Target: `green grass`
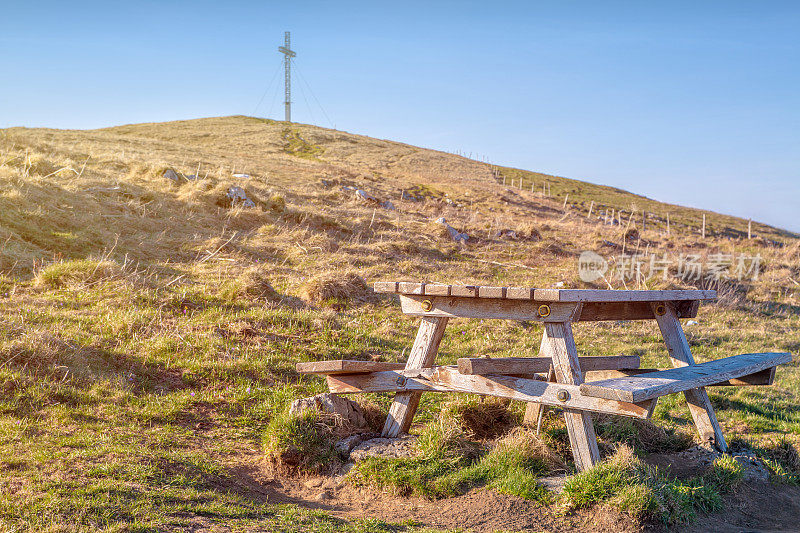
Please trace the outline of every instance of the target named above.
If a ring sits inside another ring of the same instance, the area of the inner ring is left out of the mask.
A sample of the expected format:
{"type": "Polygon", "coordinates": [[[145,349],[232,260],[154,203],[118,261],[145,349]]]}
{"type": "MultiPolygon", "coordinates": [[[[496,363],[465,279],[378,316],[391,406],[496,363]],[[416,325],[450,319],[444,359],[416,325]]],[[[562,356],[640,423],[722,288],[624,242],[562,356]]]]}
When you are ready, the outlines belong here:
{"type": "Polygon", "coordinates": [[[322,147],[314,145],[305,140],[297,129],[291,128],[286,128],[281,132],[285,143],[283,149],[286,153],[306,159],[317,160],[324,151],[322,147]]]}
{"type": "Polygon", "coordinates": [[[656,518],[668,524],[684,523],[693,519],[698,512],[716,511],[722,509],[722,494],[731,490],[741,481],[743,474],[741,466],[730,456],[723,456],[716,460],[703,476],[682,481],[666,477],[655,468],[645,464],[633,454],[630,448],[622,447],[610,459],[586,471],[568,478],[559,502],[565,510],[579,509],[601,503],[605,503],[636,518],[656,518]]]}
{"type": "Polygon", "coordinates": [[[391,490],[401,495],[415,495],[433,499],[443,498],[463,494],[473,487],[488,486],[502,493],[546,503],[551,501],[551,494],[537,482],[539,476],[549,471],[543,447],[537,446],[538,440],[528,432],[513,434],[487,452],[475,443],[466,440],[460,428],[447,416],[441,416],[436,420],[426,425],[420,434],[416,443],[416,455],[406,458],[371,457],[357,463],[348,477],[356,484],[369,485],[391,490]]]}

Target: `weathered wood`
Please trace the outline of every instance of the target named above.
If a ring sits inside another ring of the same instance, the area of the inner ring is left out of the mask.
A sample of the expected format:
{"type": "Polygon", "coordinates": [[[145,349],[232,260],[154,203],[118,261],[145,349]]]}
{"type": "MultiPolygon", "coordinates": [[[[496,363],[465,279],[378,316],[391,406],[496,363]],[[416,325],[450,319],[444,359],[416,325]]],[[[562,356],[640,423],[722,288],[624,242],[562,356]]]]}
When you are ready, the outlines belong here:
{"type": "Polygon", "coordinates": [[[583,383],[580,387],[581,391],[587,395],[630,402],[637,402],[721,382],[773,368],[779,364],[791,362],[792,356],[788,353],[754,353],[752,354],[743,354],[698,364],[685,366],[638,375],[583,383]]]}
{"type": "Polygon", "coordinates": [[[715,290],[616,290],[594,289],[535,289],[534,298],[539,301],[566,302],[652,302],[694,300],[714,300],[717,296],[715,290]]]}
{"type": "Polygon", "coordinates": [[[502,319],[525,320],[542,322],[551,321],[569,321],[577,309],[577,303],[549,303],[549,316],[541,316],[539,308],[541,304],[537,302],[521,300],[468,298],[452,296],[448,297],[405,295],[401,293],[400,298],[403,313],[414,316],[443,317],[458,317],[492,319],[502,319]],[[425,300],[431,302],[432,308],[426,310],[424,305],[425,300]]]}
{"type": "MultiPolygon", "coordinates": [[[[554,373],[559,384],[581,385],[583,378],[575,345],[570,322],[564,323],[545,323],[545,334],[543,340],[543,347],[544,353],[552,358],[554,373]]],[[[584,471],[600,461],[600,457],[591,415],[584,411],[571,409],[565,409],[564,415],[577,470],[584,471]]]]}
{"type": "Polygon", "coordinates": [[[365,373],[377,371],[398,370],[405,368],[405,364],[398,363],[352,360],[330,360],[326,361],[319,361],[296,363],[296,370],[298,373],[317,374],[328,374],[365,373]]]}
{"type": "Polygon", "coordinates": [[[547,382],[542,380],[495,375],[491,376],[462,375],[453,367],[441,366],[426,369],[375,372],[367,374],[340,374],[328,376],[327,381],[331,392],[338,394],[359,393],[398,392],[398,397],[402,394],[418,394],[422,392],[464,392],[530,402],[537,402],[552,406],[641,418],[647,418],[650,402],[635,404],[587,396],[581,393],[579,386],[547,382]],[[559,391],[566,391],[569,397],[564,400],[558,398],[559,391]]]}
{"type": "Polygon", "coordinates": [[[450,285],[440,284],[426,284],[424,288],[424,295],[446,296],[450,296],[450,285]]]}
{"type": "Polygon", "coordinates": [[[434,295],[449,295],[463,297],[469,297],[528,300],[533,299],[545,302],[651,302],[697,300],[716,300],[716,291],[710,290],[612,290],[590,289],[537,289],[533,288],[430,284],[414,282],[374,282],[374,292],[419,295],[429,294],[434,295]],[[430,285],[436,288],[434,292],[428,293],[425,287],[430,285]]]}
{"type": "MultiPolygon", "coordinates": [[[[687,401],[688,407],[702,442],[709,444],[722,452],[727,451],[727,445],[706,391],[702,388],[684,390],[684,395],[687,401]]],[[[652,306],[661,332],[668,350],[671,361],[674,367],[678,367],[694,365],[695,363],[674,307],[671,303],[664,304],[664,314],[655,313],[659,305],[653,302],[652,306]]]]}
{"type": "MultiPolygon", "coordinates": [[[[547,372],[551,365],[552,361],[550,357],[512,357],[508,358],[459,358],[457,362],[459,372],[463,374],[474,375],[501,374],[502,375],[547,372]]],[[[629,369],[638,368],[640,364],[640,358],[636,356],[592,356],[590,357],[580,357],[579,361],[582,371],[629,369]]]]}
{"type": "MultiPolygon", "coordinates": [[[[539,403],[529,402],[526,406],[523,421],[523,425],[536,428],[536,433],[539,434],[544,414],[546,409],[546,405],[539,403]]],[[[555,373],[551,364],[544,380],[551,383],[556,383],[555,373]]]]}
{"type": "Polygon", "coordinates": [[[494,287],[480,286],[478,289],[478,298],[506,298],[506,287],[494,287]]]}
{"type": "MultiPolygon", "coordinates": [[[[449,318],[435,317],[423,317],[413,346],[409,355],[405,368],[410,370],[431,367],[434,361],[449,318]]],[[[395,437],[402,433],[407,433],[417,409],[422,392],[413,392],[401,392],[395,395],[395,399],[390,408],[382,433],[383,437],[395,437]]]]}
{"type": "Polygon", "coordinates": [[[534,289],[532,288],[512,287],[508,287],[506,291],[506,298],[510,299],[527,300],[533,300],[534,289]]]}
{"type": "MultiPolygon", "coordinates": [[[[520,299],[480,298],[473,296],[457,296],[455,292],[450,296],[426,296],[400,294],[401,306],[404,313],[414,316],[439,316],[493,319],[503,319],[559,322],[568,320],[583,321],[636,320],[655,319],[649,302],[616,302],[604,303],[594,302],[584,303],[580,314],[570,319],[569,315],[576,309],[576,303],[546,302],[520,299]],[[539,309],[542,304],[550,307],[550,314],[547,318],[540,316],[539,309]],[[434,308],[427,312],[422,304],[425,300],[430,301],[434,308]]],[[[697,315],[697,301],[682,301],[675,304],[680,318],[691,318],[697,315]]]]}
{"type": "MultiPolygon", "coordinates": [[[[574,321],[599,321],[622,320],[651,320],[655,318],[650,302],[590,302],[584,303],[580,316],[574,321]]],[[[679,318],[693,318],[697,316],[699,301],[695,300],[675,301],[675,308],[679,318]]]]}
{"type": "Polygon", "coordinates": [[[380,281],[378,282],[374,282],[373,287],[374,292],[379,293],[398,293],[398,282],[386,282],[380,281]]]}
{"type": "MultiPolygon", "coordinates": [[[[764,370],[747,375],[712,384],[706,386],[768,386],[773,384],[775,375],[776,367],[772,367],[764,370]]],[[[641,368],[637,369],[604,370],[592,371],[585,372],[585,382],[591,382],[644,374],[652,372],[658,372],[660,369],[646,368],[641,368]]]]}
{"type": "MultiPolygon", "coordinates": [[[[543,418],[545,409],[545,405],[533,402],[527,402],[523,420],[523,425],[536,428],[537,435],[539,433],[541,422],[543,418]]],[[[547,361],[547,368],[548,368],[545,380],[548,382],[555,382],[555,376],[550,357],[544,357],[547,361]]],[[[539,346],[539,357],[541,357],[543,352],[544,340],[542,339],[539,346]]],[[[459,371],[461,371],[461,365],[459,359],[459,371]]]]}
{"type": "Polygon", "coordinates": [[[451,296],[464,297],[469,297],[473,298],[478,297],[478,286],[464,286],[454,285],[450,287],[450,292],[451,296]]]}
{"type": "Polygon", "coordinates": [[[399,282],[397,288],[398,292],[402,294],[412,294],[419,295],[424,294],[424,283],[406,282],[399,282]]]}

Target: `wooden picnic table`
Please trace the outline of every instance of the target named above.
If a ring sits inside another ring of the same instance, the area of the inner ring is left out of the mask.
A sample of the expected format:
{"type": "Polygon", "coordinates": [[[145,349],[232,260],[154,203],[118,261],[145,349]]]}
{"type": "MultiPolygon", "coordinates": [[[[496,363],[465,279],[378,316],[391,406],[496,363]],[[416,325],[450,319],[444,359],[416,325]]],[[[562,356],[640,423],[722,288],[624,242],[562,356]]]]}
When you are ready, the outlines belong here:
{"type": "Polygon", "coordinates": [[[696,317],[700,301],[716,299],[715,290],[623,290],[555,289],[451,285],[402,282],[376,282],[374,291],[398,295],[403,313],[422,319],[406,364],[363,361],[320,361],[297,364],[297,372],[325,374],[331,393],[395,392],[395,398],[383,429],[383,436],[392,437],[408,432],[423,392],[467,392],[528,402],[525,423],[540,421],[544,405],[562,408],[577,469],[585,470],[600,460],[591,414],[594,412],[649,419],[659,396],[683,392],[702,441],[724,452],[728,448],[704,386],[771,385],[777,365],[792,361],[790,353],[764,353],[742,354],[696,365],[679,320],[696,317]],[[450,317],[530,321],[543,323],[544,331],[538,357],[460,358],[456,366],[434,366],[436,355],[450,317]],[[639,357],[619,355],[579,357],[572,332],[572,323],[609,320],[655,320],[659,327],[673,368],[667,370],[641,369],[639,357]]]}

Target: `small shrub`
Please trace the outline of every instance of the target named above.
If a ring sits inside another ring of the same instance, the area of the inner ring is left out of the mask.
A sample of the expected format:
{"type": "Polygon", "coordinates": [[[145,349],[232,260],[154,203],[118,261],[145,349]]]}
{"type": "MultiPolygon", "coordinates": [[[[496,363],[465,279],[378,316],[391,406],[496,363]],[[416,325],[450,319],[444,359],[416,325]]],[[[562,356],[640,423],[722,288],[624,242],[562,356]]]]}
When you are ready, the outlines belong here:
{"type": "Polygon", "coordinates": [[[123,270],[119,264],[113,261],[107,260],[77,259],[77,260],[63,261],[49,265],[38,272],[35,278],[35,286],[42,288],[56,288],[80,286],[118,279],[124,275],[123,270]]]}

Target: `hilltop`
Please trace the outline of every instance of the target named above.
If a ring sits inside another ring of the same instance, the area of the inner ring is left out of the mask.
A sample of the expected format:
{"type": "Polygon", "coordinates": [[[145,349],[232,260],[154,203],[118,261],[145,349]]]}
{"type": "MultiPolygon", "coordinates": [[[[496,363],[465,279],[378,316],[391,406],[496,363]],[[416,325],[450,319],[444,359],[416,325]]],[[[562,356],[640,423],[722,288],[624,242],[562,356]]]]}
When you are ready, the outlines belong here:
{"type": "MultiPolygon", "coordinates": [[[[561,417],[546,418],[541,436],[518,432],[523,405],[424,396],[414,431],[437,440],[443,428],[457,427],[469,410],[502,418],[509,435],[482,435],[479,448],[453,439],[441,443],[463,454],[440,463],[375,470],[336,484],[324,502],[320,492],[332,482],[325,469],[288,473],[276,464],[276,448],[302,439],[324,444],[324,423],[314,419],[301,435],[286,411],[291,400],[325,391],[324,380],[295,373],[296,362],[329,359],[404,361],[416,328],[393,299],[374,294],[368,283],[382,279],[547,287],[652,288],[701,286],[719,289],[719,302],[702,308],[686,333],[698,362],[738,353],[800,350],[800,242],[794,233],[753,221],[750,240],[746,219],[662,203],[614,188],[481,162],[448,153],[306,125],[239,116],[115,127],[89,131],[16,128],[0,130],[0,454],[0,529],[80,531],[111,527],[120,530],[195,530],[423,531],[427,528],[640,530],[661,521],[680,524],[698,517],[698,531],[720,519],[741,527],[783,527],[798,511],[800,416],[796,362],[779,368],[773,388],[715,387],[709,392],[731,446],[757,456],[769,478],[750,482],[731,492],[743,473],[727,459],[708,471],[681,458],[695,436],[683,401],[659,400],[651,423],[636,426],[616,419],[596,420],[603,453],[643,484],[626,486],[627,501],[597,490],[562,519],[563,505],[537,481],[551,470],[573,472],[561,417]],[[477,476],[475,453],[518,448],[531,456],[477,476]],[[580,279],[577,264],[583,251],[593,251],[609,264],[605,276],[587,282],[580,279]],[[738,507],[756,497],[779,501],[768,525],[738,507]],[[687,277],[685,264],[703,265],[706,271],[687,277]]],[[[453,320],[438,361],[451,365],[459,356],[536,354],[541,332],[535,323],[453,320]]],[[[575,333],[585,355],[636,354],[647,368],[665,364],[652,324],[622,321],[579,325],[575,333]]],[[[386,394],[364,399],[379,420],[391,400],[386,394]]]]}

